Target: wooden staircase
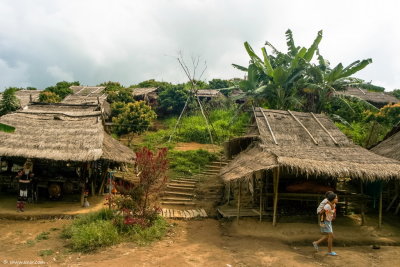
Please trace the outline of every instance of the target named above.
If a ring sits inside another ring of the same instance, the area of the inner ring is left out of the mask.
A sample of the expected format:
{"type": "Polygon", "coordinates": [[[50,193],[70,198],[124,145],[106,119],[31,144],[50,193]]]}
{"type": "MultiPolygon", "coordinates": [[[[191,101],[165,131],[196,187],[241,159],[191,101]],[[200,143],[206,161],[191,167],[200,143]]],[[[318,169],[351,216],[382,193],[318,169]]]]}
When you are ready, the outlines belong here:
{"type": "Polygon", "coordinates": [[[222,197],[223,185],[222,181],[219,176],[220,169],[229,163],[226,161],[215,161],[208,164],[201,173],[191,176],[179,176],[172,179],[167,183],[160,202],[163,209],[162,216],[169,218],[181,218],[188,219],[196,217],[208,217],[207,213],[213,213],[213,209],[216,203],[220,201],[222,197]]]}

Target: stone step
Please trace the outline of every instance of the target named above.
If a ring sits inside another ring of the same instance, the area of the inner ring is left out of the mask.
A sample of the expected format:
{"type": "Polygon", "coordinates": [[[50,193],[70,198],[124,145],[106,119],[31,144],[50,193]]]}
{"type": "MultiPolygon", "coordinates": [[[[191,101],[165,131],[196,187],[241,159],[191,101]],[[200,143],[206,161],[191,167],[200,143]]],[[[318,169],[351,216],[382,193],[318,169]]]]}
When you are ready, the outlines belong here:
{"type": "Polygon", "coordinates": [[[164,197],[166,195],[175,195],[182,196],[191,197],[195,197],[195,194],[191,193],[184,192],[170,191],[165,191],[164,193],[164,197]]]}
{"type": "Polygon", "coordinates": [[[161,204],[166,205],[180,205],[189,206],[187,205],[193,206],[197,204],[193,202],[176,201],[161,201],[161,204]]]}
{"type": "Polygon", "coordinates": [[[160,200],[165,201],[176,201],[189,202],[193,200],[192,198],[176,197],[162,197],[162,199],[160,200]]]}
{"type": "Polygon", "coordinates": [[[179,183],[173,183],[171,182],[166,185],[168,186],[175,186],[180,187],[191,188],[195,188],[196,185],[195,184],[179,183]]]}
{"type": "Polygon", "coordinates": [[[169,183],[173,183],[186,184],[190,184],[194,185],[198,182],[194,181],[185,181],[174,179],[173,179],[169,181],[171,182],[169,183]]]}
{"type": "Polygon", "coordinates": [[[169,189],[182,190],[193,191],[195,187],[189,187],[181,186],[167,185],[168,190],[169,189]]]}

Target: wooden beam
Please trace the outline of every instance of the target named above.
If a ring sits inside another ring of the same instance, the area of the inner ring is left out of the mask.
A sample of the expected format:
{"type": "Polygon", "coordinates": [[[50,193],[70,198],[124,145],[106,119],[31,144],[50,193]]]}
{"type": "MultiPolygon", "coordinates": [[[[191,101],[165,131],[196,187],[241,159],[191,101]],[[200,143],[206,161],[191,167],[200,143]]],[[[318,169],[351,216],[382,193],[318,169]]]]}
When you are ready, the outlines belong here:
{"type": "Polygon", "coordinates": [[[277,216],[278,193],[279,177],[279,167],[275,167],[273,171],[274,189],[274,199],[273,216],[273,226],[276,226],[277,216]]]}
{"type": "Polygon", "coordinates": [[[381,181],[380,188],[379,206],[379,218],[378,227],[381,228],[382,224],[382,210],[383,194],[382,195],[383,187],[383,181],[381,181]]]}
{"type": "Polygon", "coordinates": [[[318,119],[315,115],[315,114],[311,112],[311,114],[316,121],[320,126],[328,135],[331,138],[335,145],[338,145],[338,143],[335,139],[325,127],[318,119]]]}
{"type": "Polygon", "coordinates": [[[264,178],[263,176],[265,175],[265,171],[263,171],[263,175],[261,176],[260,183],[260,204],[259,206],[260,216],[259,220],[261,223],[262,219],[262,205],[263,197],[262,199],[263,189],[263,178],[264,178]]]}
{"type": "Polygon", "coordinates": [[[278,145],[277,141],[271,127],[267,118],[264,112],[261,107],[259,107],[260,111],[262,114],[264,118],[269,130],[275,144],[278,145]]]}
{"type": "MultiPolygon", "coordinates": [[[[366,224],[365,213],[365,206],[364,201],[361,201],[361,226],[365,225],[366,224]]],[[[363,184],[362,180],[360,180],[360,192],[362,196],[364,192],[363,184]]]]}
{"type": "Polygon", "coordinates": [[[259,123],[258,123],[256,114],[254,106],[252,106],[254,116],[257,127],[261,140],[265,142],[264,137],[261,133],[261,129],[259,123]]]}
{"type": "Polygon", "coordinates": [[[240,211],[241,199],[241,182],[240,180],[239,180],[238,184],[239,182],[238,196],[237,211],[237,223],[239,224],[240,211]]]}
{"type": "Polygon", "coordinates": [[[227,204],[229,205],[230,204],[230,200],[231,186],[231,181],[229,181],[228,186],[228,195],[227,204]]]}
{"type": "Polygon", "coordinates": [[[316,145],[318,145],[318,143],[313,136],[308,130],[295,115],[289,110],[288,111],[288,112],[293,118],[294,119],[298,122],[300,126],[304,129],[311,138],[316,145]]]}

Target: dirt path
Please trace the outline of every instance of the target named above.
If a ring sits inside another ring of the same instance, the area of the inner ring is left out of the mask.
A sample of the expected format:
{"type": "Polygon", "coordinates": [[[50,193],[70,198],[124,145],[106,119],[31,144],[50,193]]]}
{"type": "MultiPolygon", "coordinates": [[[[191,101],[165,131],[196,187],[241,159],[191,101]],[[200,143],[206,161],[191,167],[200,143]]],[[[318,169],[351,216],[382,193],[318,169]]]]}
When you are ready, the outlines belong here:
{"type": "MultiPolygon", "coordinates": [[[[125,243],[90,254],[70,253],[65,246],[65,241],[59,237],[61,227],[71,221],[65,220],[41,221],[16,221],[0,220],[0,262],[16,260],[31,260],[43,261],[50,266],[227,266],[362,266],[396,266],[400,257],[400,247],[394,246],[383,246],[378,250],[374,250],[369,246],[336,247],[335,251],[340,255],[337,257],[325,256],[323,252],[315,253],[311,245],[303,246],[288,245],[287,241],[282,241],[282,236],[291,236],[293,232],[299,231],[308,238],[312,238],[318,235],[317,231],[309,233],[305,230],[306,224],[282,224],[281,228],[271,232],[270,223],[260,223],[254,220],[244,221],[238,226],[235,222],[223,222],[212,219],[195,221],[171,221],[171,230],[166,238],[148,246],[140,247],[132,243],[125,243]],[[44,232],[48,232],[48,239],[38,240],[37,236],[44,232]],[[49,250],[51,255],[39,256],[49,250]],[[261,232],[267,230],[269,234],[261,232]]],[[[352,235],[346,232],[340,235],[352,235]]]]}

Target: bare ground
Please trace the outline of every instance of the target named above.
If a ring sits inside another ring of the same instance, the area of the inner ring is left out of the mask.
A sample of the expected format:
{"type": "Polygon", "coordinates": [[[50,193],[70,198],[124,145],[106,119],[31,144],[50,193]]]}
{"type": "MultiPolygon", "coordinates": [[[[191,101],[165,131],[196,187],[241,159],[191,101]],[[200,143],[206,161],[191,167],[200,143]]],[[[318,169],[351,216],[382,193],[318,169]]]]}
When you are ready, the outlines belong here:
{"type": "MultiPolygon", "coordinates": [[[[400,238],[398,226],[386,225],[380,231],[374,226],[364,226],[348,225],[348,220],[338,221],[336,231],[335,251],[340,255],[335,257],[325,255],[326,248],[322,246],[322,252],[315,253],[310,243],[319,236],[316,224],[306,223],[280,223],[276,228],[272,227],[270,222],[259,222],[254,219],[242,219],[238,225],[236,221],[220,221],[212,219],[195,221],[170,221],[171,229],[165,238],[148,246],[141,247],[131,243],[124,243],[89,254],[73,253],[69,251],[64,240],[59,237],[61,229],[70,220],[49,220],[27,221],[0,220],[0,262],[16,260],[43,261],[50,266],[207,266],[347,266],[397,266],[400,255],[400,247],[394,245],[399,244],[400,238]],[[37,240],[36,237],[43,232],[49,232],[48,240],[37,240]],[[53,255],[43,256],[38,256],[42,251],[50,251],[53,255]],[[371,249],[371,244],[381,244],[380,250],[371,249]],[[348,244],[361,244],[361,246],[353,245],[348,244]]],[[[373,217],[370,221],[371,225],[375,224],[373,217]]]]}

